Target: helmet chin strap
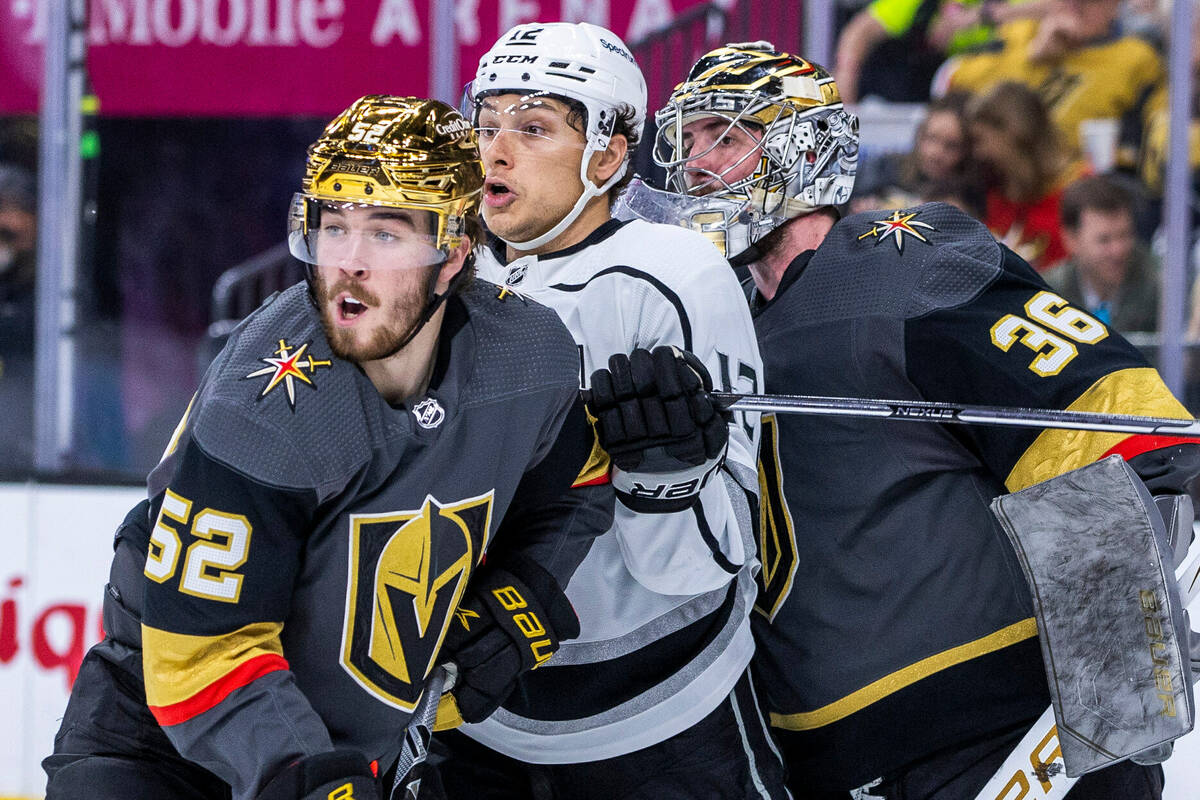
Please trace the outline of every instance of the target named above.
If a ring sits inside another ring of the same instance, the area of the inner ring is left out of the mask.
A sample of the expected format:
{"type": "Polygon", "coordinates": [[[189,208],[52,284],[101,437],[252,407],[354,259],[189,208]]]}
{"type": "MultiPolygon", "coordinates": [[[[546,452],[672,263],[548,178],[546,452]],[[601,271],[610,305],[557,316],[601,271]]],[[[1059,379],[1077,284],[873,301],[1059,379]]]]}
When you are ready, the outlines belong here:
{"type": "Polygon", "coordinates": [[[624,162],[611,178],[598,188],[587,176],[587,168],[591,157],[598,149],[590,144],[584,152],[581,164],[580,175],[584,188],[580,196],[570,211],[553,227],[541,235],[527,241],[514,241],[498,236],[507,245],[518,251],[527,251],[536,249],[552,241],[565,231],[578,217],[591,199],[603,195],[625,174],[629,162],[624,162]]]}

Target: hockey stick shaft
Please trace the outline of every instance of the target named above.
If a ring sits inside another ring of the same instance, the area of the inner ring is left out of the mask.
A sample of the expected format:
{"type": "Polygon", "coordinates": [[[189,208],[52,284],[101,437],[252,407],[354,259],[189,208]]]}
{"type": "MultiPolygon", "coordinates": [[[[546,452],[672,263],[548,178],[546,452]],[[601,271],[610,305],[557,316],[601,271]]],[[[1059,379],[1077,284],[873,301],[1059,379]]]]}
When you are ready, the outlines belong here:
{"type": "MultiPolygon", "coordinates": [[[[1055,713],[1052,705],[1037,720],[977,796],[975,800],[1010,800],[1034,798],[1041,800],[1062,800],[1079,779],[1070,777],[1062,769],[1062,757],[1058,752],[1058,740],[1055,713]]],[[[1186,609],[1200,594],[1200,549],[1195,556],[1175,573],[1182,603],[1186,609]]]]}
{"type": "Polygon", "coordinates": [[[447,677],[446,669],[437,665],[426,680],[423,693],[405,730],[395,773],[395,779],[389,796],[391,800],[404,800],[416,797],[420,779],[420,768],[426,758],[441,696],[447,677]]]}
{"type": "Polygon", "coordinates": [[[1118,433],[1145,434],[1200,438],[1200,423],[1194,420],[1034,408],[965,405],[928,401],[890,400],[824,396],[741,394],[714,392],[711,397],[721,406],[733,410],[886,419],[944,423],[993,425],[1030,428],[1076,429],[1118,433]]]}

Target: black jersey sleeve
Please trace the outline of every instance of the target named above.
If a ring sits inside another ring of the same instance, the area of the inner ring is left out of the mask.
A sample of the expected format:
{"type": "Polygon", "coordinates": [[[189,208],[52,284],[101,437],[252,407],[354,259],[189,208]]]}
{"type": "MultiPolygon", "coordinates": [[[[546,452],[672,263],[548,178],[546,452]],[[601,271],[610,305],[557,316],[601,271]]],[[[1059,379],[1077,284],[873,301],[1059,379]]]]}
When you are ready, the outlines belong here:
{"type": "Polygon", "coordinates": [[[280,769],[301,756],[333,749],[327,728],[296,685],[282,648],[281,636],[305,542],[317,504],[313,491],[282,490],[258,483],[209,456],[193,439],[183,443],[177,469],[164,491],[158,495],[145,570],[142,640],[147,705],[182,756],[211,770],[232,786],[235,798],[250,797],[280,769]]]}
{"type": "MultiPolygon", "coordinates": [[[[907,376],[926,399],[962,403],[1185,418],[1190,416],[1138,351],[1120,335],[1051,290],[1026,262],[1005,247],[1000,273],[968,301],[905,320],[905,355],[907,376]]],[[[1197,448],[1193,441],[1174,438],[1082,431],[1022,429],[977,425],[947,427],[997,475],[1012,492],[1115,453],[1132,461],[1137,455],[1162,448],[1197,448]]]]}
{"type": "Polygon", "coordinates": [[[599,446],[581,400],[575,395],[556,434],[541,459],[525,471],[487,557],[494,563],[515,552],[533,560],[552,574],[561,586],[565,586],[597,536],[612,526],[614,497],[608,474],[608,457],[599,446]]]}

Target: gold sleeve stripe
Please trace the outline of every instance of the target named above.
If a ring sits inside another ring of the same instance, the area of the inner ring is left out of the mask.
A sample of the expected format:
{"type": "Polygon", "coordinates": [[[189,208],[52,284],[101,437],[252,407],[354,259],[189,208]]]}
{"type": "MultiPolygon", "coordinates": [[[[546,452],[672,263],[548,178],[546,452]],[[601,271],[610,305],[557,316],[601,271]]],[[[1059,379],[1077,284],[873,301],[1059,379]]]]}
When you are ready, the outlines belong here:
{"type": "MultiPolygon", "coordinates": [[[[599,441],[593,430],[593,444],[588,459],[573,483],[572,488],[583,486],[596,485],[608,482],[609,478],[610,459],[606,451],[600,446],[599,441]]],[[[594,426],[594,421],[589,415],[589,419],[594,426]]]]}
{"type": "Polygon", "coordinates": [[[227,634],[212,636],[199,636],[174,633],[151,627],[142,623],[143,663],[147,701],[152,710],[159,709],[173,718],[185,713],[184,719],[199,713],[197,706],[211,700],[203,710],[210,708],[234,690],[267,672],[287,668],[280,640],[282,623],[255,623],[227,634]]]}
{"type": "MultiPolygon", "coordinates": [[[[1048,429],[1039,434],[1018,460],[1005,481],[1008,491],[1014,492],[1093,462],[1112,450],[1131,434],[1072,430],[1056,430],[1048,429]]],[[[1095,383],[1066,409],[1073,411],[1133,414],[1187,419],[1191,416],[1164,384],[1156,370],[1147,367],[1121,370],[1108,374],[1095,383]]]]}
{"type": "Polygon", "coordinates": [[[984,637],[928,657],[881,678],[846,696],[813,711],[790,714],[770,713],[770,724],[774,727],[795,731],[815,729],[842,719],[892,694],[940,671],[1036,636],[1037,632],[1035,619],[1031,617],[1008,626],[984,637]]]}

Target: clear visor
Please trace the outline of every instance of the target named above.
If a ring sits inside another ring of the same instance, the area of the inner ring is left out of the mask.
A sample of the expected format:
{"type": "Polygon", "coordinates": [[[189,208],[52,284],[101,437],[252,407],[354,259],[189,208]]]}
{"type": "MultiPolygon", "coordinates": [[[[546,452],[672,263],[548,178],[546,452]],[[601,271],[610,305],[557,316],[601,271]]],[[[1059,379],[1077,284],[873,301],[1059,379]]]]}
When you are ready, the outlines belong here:
{"type": "Polygon", "coordinates": [[[340,268],[350,271],[411,269],[439,265],[447,259],[447,253],[437,247],[438,214],[430,210],[353,202],[316,199],[297,192],[293,197],[289,214],[288,239],[290,252],[298,259],[314,266],[340,268]]]}
{"type": "Polygon", "coordinates": [[[659,128],[653,153],[654,161],[667,170],[667,188],[673,191],[697,196],[744,189],[759,170],[764,152],[764,131],[762,125],[743,111],[735,115],[725,115],[709,111],[687,114],[677,107],[673,113],[659,114],[659,128]]]}
{"type": "Polygon", "coordinates": [[[680,193],[656,189],[639,178],[634,178],[621,193],[613,207],[612,214],[615,218],[622,220],[641,219],[649,222],[688,227],[692,216],[699,207],[700,199],[680,193]]]}
{"type": "Polygon", "coordinates": [[[472,120],[481,154],[495,147],[509,147],[532,156],[561,157],[561,148],[566,147],[582,151],[587,147],[583,131],[586,120],[572,120],[577,127],[573,127],[568,120],[572,110],[567,102],[547,92],[538,92],[529,94],[507,93],[486,95],[470,101],[470,84],[464,98],[464,116],[472,120]]]}

